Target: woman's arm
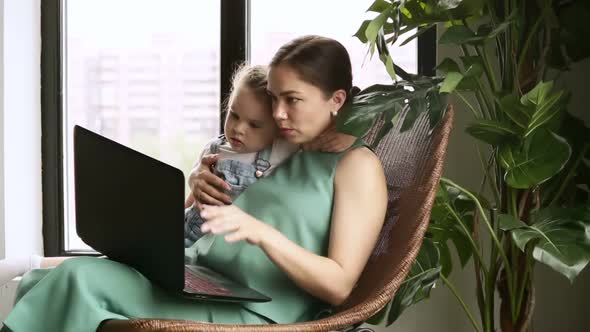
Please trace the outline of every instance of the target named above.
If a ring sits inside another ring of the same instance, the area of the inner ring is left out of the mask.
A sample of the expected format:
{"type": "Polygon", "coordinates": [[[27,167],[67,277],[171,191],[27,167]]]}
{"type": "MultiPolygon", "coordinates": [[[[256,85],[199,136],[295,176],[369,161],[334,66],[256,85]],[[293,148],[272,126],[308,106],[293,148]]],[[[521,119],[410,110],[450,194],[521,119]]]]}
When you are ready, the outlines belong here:
{"type": "Polygon", "coordinates": [[[211,167],[218,159],[218,155],[212,154],[203,156],[198,166],[192,169],[188,180],[189,187],[191,191],[185,201],[185,209],[193,205],[191,204],[196,204],[198,209],[201,210],[203,204],[222,205],[231,203],[231,198],[222,190],[228,190],[230,189],[229,185],[211,171],[211,167]]]}
{"type": "Polygon", "coordinates": [[[244,240],[260,247],[275,264],[284,271],[300,287],[315,296],[334,305],[339,305],[346,299],[354,287],[371,253],[383,224],[387,202],[387,194],[384,173],[378,158],[367,148],[353,150],[346,154],[339,163],[336,170],[334,200],[328,257],[319,256],[301,247],[270,226],[252,217],[234,206],[217,207],[206,206],[201,215],[207,221],[203,226],[203,231],[218,234],[229,232],[224,238],[229,242],[244,240]]]}
{"type": "Polygon", "coordinates": [[[386,184],[382,167],[377,157],[369,149],[355,149],[344,156],[337,168],[335,178],[335,191],[328,257],[321,257],[310,252],[281,236],[271,237],[269,241],[262,241],[262,248],[275,263],[291,277],[300,287],[334,305],[339,305],[346,299],[354,287],[374,247],[384,220],[387,202],[386,184]]]}

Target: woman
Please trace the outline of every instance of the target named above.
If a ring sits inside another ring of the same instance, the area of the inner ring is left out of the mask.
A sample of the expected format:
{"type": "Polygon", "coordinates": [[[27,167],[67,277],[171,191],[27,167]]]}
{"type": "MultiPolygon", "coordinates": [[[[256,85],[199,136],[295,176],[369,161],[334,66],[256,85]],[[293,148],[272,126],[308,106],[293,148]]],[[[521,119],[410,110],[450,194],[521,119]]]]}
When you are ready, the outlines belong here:
{"type": "MultiPolygon", "coordinates": [[[[91,258],[70,259],[50,273],[35,270],[24,279],[18,302],[5,324],[15,332],[37,330],[94,331],[103,320],[140,317],[189,319],[221,323],[247,324],[288,323],[313,319],[317,312],[328,306],[341,304],[351,292],[363,269],[377,239],[385,214],[387,196],[383,171],[378,158],[359,141],[342,153],[323,153],[315,151],[299,151],[267,177],[258,181],[228,206],[204,205],[201,214],[205,221],[202,231],[210,233],[192,246],[200,261],[272,297],[272,302],[235,304],[190,301],[163,292],[134,270],[116,262],[91,258]]],[[[296,144],[314,144],[321,140],[321,135],[330,128],[335,117],[347,100],[352,84],[350,60],[344,46],[333,40],[315,36],[308,36],[293,40],[278,51],[270,65],[268,90],[273,102],[273,116],[286,140],[296,144]]],[[[200,202],[211,203],[222,198],[211,186],[211,175],[202,170],[193,180],[195,194],[200,202]]]]}

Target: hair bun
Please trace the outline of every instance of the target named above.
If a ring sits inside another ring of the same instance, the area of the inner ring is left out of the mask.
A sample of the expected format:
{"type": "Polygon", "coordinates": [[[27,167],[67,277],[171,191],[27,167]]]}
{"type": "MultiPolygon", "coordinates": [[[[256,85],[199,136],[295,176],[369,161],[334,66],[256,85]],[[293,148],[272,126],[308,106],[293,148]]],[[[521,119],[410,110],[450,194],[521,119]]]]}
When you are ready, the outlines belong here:
{"type": "Polygon", "coordinates": [[[354,86],[350,89],[349,93],[350,97],[353,97],[357,95],[361,90],[361,89],[356,86],[354,86]]]}

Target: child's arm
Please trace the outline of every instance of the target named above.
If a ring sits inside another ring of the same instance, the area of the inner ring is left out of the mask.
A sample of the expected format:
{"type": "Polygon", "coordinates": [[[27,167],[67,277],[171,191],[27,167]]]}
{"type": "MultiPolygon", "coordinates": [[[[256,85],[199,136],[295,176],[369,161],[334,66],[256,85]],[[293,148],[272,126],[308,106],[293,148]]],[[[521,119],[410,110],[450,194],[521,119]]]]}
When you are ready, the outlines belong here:
{"type": "Polygon", "coordinates": [[[202,204],[217,205],[231,204],[231,198],[223,191],[231,189],[225,181],[214,174],[211,170],[212,165],[219,159],[217,154],[204,155],[199,165],[192,170],[189,176],[188,184],[191,191],[185,202],[185,207],[189,207],[194,203],[199,211],[202,209],[202,204]],[[191,204],[187,206],[188,203],[192,203],[191,204]]]}

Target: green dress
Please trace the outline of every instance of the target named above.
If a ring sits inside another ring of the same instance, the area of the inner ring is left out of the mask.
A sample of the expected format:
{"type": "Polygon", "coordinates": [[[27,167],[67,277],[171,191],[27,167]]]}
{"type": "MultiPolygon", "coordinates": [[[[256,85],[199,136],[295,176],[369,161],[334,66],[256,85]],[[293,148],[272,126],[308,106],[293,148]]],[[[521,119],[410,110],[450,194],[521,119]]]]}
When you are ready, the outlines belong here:
{"type": "MultiPolygon", "coordinates": [[[[249,324],[290,323],[312,320],[318,312],[328,306],[295,285],[264,253],[259,247],[250,245],[243,241],[231,244],[224,241],[223,237],[207,235],[195,243],[192,249],[199,262],[209,266],[271,297],[273,301],[266,303],[234,303],[202,302],[186,299],[162,290],[133,269],[125,265],[105,259],[86,257],[70,259],[52,270],[35,270],[23,277],[17,295],[17,303],[4,324],[14,332],[41,331],[95,331],[101,322],[108,319],[152,318],[192,320],[231,324],[249,324]]],[[[327,256],[333,198],[333,182],[336,165],[344,153],[325,153],[313,151],[299,151],[270,175],[256,182],[233,202],[246,212],[276,228],[291,240],[315,254],[327,256]]],[[[351,148],[364,145],[358,140],[351,148]]]]}

